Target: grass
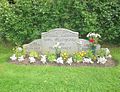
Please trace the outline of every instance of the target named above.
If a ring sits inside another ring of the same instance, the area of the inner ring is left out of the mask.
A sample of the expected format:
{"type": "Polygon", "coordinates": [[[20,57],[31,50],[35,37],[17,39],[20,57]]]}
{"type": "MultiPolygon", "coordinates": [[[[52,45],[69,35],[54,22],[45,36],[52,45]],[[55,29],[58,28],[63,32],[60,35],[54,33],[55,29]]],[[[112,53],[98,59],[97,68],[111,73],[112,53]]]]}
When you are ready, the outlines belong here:
{"type": "Polygon", "coordinates": [[[25,65],[18,65],[10,64],[8,61],[11,54],[10,48],[5,47],[1,45],[0,46],[0,92],[120,92],[120,49],[119,47],[113,48],[111,48],[111,52],[113,57],[118,63],[118,65],[114,67],[73,67],[69,67],[61,66],[63,67],[51,66],[45,66],[25,65]]]}

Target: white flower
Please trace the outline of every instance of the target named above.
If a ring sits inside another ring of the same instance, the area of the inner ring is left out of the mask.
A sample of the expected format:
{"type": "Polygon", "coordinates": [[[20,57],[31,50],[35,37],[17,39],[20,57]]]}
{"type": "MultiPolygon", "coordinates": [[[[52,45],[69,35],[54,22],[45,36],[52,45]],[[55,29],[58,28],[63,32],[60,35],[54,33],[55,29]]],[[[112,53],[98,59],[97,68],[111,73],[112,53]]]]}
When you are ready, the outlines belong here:
{"type": "Polygon", "coordinates": [[[68,58],[68,59],[66,63],[70,64],[70,66],[73,62],[72,57],[68,58]]]}
{"type": "Polygon", "coordinates": [[[9,58],[13,61],[15,61],[17,58],[15,54],[14,54],[9,58]]]}
{"type": "Polygon", "coordinates": [[[57,58],[56,62],[59,64],[63,64],[63,60],[62,57],[58,57],[60,58],[57,58]]]}
{"type": "Polygon", "coordinates": [[[23,55],[19,57],[18,58],[19,63],[20,62],[24,61],[24,56],[23,55]]]}
{"type": "Polygon", "coordinates": [[[58,42],[52,47],[56,48],[59,47],[60,43],[58,42]]]}
{"type": "Polygon", "coordinates": [[[96,37],[97,39],[97,37],[101,38],[101,36],[99,34],[95,33],[88,33],[87,37],[96,37]]]}
{"type": "Polygon", "coordinates": [[[20,53],[22,50],[22,49],[23,48],[19,47],[17,48],[20,53]]]}
{"type": "Polygon", "coordinates": [[[36,62],[35,58],[33,57],[29,57],[30,63],[32,63],[36,62]]]}
{"type": "Polygon", "coordinates": [[[106,56],[110,54],[110,50],[107,48],[105,48],[106,54],[106,56]]]}
{"type": "Polygon", "coordinates": [[[112,58],[112,55],[108,54],[110,55],[106,56],[106,58],[112,58]]]}
{"type": "Polygon", "coordinates": [[[43,64],[47,63],[46,59],[46,55],[41,55],[41,61],[43,64]]]}
{"type": "Polygon", "coordinates": [[[96,34],[96,38],[97,37],[101,38],[100,34],[96,34]]]}
{"type": "Polygon", "coordinates": [[[87,36],[87,37],[91,37],[90,36],[91,33],[88,33],[87,36]]]}
{"type": "Polygon", "coordinates": [[[95,63],[90,59],[92,58],[83,58],[83,63],[95,63]]]}
{"type": "Polygon", "coordinates": [[[58,46],[59,49],[61,49],[61,46],[58,46]]]}
{"type": "Polygon", "coordinates": [[[97,35],[95,33],[91,33],[90,36],[95,37],[97,35]]]}
{"type": "Polygon", "coordinates": [[[107,61],[108,60],[104,58],[106,57],[101,57],[97,58],[97,63],[105,64],[107,61]]]}

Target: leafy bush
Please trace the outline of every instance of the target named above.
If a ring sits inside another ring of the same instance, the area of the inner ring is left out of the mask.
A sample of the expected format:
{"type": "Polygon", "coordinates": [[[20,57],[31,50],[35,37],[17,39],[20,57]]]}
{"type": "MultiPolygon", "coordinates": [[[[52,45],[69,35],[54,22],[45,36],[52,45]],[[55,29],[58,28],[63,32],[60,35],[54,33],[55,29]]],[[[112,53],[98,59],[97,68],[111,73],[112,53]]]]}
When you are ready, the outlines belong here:
{"type": "Polygon", "coordinates": [[[56,59],[56,55],[52,53],[48,53],[47,56],[48,61],[50,62],[54,62],[56,59]]]}
{"type": "Polygon", "coordinates": [[[96,54],[97,56],[102,57],[106,56],[106,51],[103,49],[101,49],[97,51],[96,54]]]}
{"type": "Polygon", "coordinates": [[[82,62],[83,58],[84,55],[81,55],[81,52],[77,52],[73,54],[73,58],[74,62],[82,62]]]}
{"type": "Polygon", "coordinates": [[[39,59],[40,57],[39,53],[35,51],[30,51],[29,55],[30,57],[34,57],[39,59]]]}
{"type": "Polygon", "coordinates": [[[26,54],[26,50],[24,48],[20,47],[17,47],[13,48],[13,53],[17,56],[15,57],[19,57],[23,55],[24,57],[26,54]]]}
{"type": "Polygon", "coordinates": [[[94,58],[94,54],[93,54],[92,50],[88,50],[86,53],[85,57],[88,57],[92,59],[94,58]]]}
{"type": "Polygon", "coordinates": [[[109,0],[111,1],[105,0],[56,0],[16,0],[15,4],[9,4],[7,0],[1,0],[0,3],[0,37],[7,40],[11,41],[16,44],[20,44],[27,43],[33,40],[33,39],[40,38],[41,32],[44,32],[54,28],[60,27],[70,29],[79,32],[81,35],[81,37],[85,38],[86,34],[90,32],[94,32],[98,33],[103,37],[102,40],[107,42],[116,43],[120,43],[120,24],[119,26],[120,20],[120,4],[119,0],[109,0]]]}

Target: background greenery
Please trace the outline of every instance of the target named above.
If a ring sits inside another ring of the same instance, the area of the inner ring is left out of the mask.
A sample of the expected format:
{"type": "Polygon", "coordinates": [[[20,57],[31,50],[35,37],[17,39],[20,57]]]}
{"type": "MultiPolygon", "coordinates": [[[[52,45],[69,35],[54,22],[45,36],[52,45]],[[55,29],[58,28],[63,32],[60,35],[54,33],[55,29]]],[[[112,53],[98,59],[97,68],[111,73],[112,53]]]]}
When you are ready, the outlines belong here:
{"type": "Polygon", "coordinates": [[[10,41],[16,44],[20,44],[27,43],[33,40],[33,39],[40,38],[41,34],[41,32],[49,31],[51,29],[60,27],[70,29],[79,32],[82,38],[85,38],[86,34],[90,32],[96,32],[102,35],[102,41],[104,41],[110,43],[119,44],[120,42],[120,4],[119,0],[14,0],[16,4],[10,4],[9,5],[8,0],[1,0],[0,3],[0,37],[5,40],[10,41]]]}

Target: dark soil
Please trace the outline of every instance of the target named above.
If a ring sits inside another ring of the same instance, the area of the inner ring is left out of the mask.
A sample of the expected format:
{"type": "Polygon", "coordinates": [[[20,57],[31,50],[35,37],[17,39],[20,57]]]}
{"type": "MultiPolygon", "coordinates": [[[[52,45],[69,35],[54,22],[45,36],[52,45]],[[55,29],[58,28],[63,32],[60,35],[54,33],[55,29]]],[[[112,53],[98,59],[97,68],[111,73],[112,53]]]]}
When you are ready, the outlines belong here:
{"type": "Polygon", "coordinates": [[[117,65],[117,61],[116,63],[113,59],[108,59],[108,61],[104,64],[100,64],[96,62],[92,63],[94,64],[86,63],[81,63],[83,62],[79,63],[75,63],[74,61],[71,65],[65,63],[63,64],[58,64],[55,62],[48,62],[45,64],[43,64],[40,60],[36,60],[36,62],[34,63],[29,63],[29,59],[26,58],[24,61],[20,62],[16,61],[18,60],[14,61],[10,61],[10,63],[20,65],[41,65],[39,66],[43,65],[46,66],[44,65],[51,66],[70,66],[74,67],[85,66],[89,66],[102,67],[112,67],[117,65]]]}

